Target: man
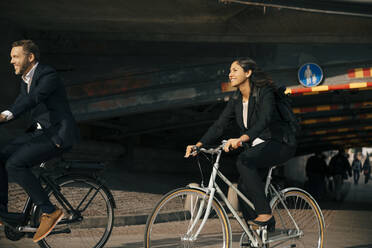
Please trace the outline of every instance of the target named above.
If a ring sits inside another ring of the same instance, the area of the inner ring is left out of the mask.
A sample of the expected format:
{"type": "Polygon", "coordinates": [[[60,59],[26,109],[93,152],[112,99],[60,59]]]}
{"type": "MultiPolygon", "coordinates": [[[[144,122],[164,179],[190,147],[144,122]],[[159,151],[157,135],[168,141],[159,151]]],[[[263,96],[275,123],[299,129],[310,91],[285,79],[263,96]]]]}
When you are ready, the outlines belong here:
{"type": "Polygon", "coordinates": [[[356,152],[354,155],[354,159],[351,166],[353,171],[354,180],[354,184],[357,185],[359,181],[360,175],[362,169],[362,165],[361,158],[362,156],[360,152],[356,152]]]}
{"type": "Polygon", "coordinates": [[[35,204],[41,208],[42,214],[40,225],[33,238],[33,242],[38,242],[49,234],[55,226],[63,217],[63,212],[52,204],[41,186],[39,181],[31,171],[31,167],[46,161],[54,157],[61,155],[63,151],[70,149],[74,143],[78,141],[79,137],[79,132],[75,121],[69,106],[64,86],[53,68],[39,63],[40,57],[39,47],[32,40],[21,40],[13,43],[10,55],[11,59],[10,63],[14,66],[15,74],[22,77],[20,92],[13,105],[7,110],[3,111],[0,115],[0,122],[4,122],[16,119],[27,111],[31,111],[31,122],[26,134],[19,137],[14,140],[0,151],[0,211],[7,211],[8,195],[8,174],[25,190],[35,204]]]}
{"type": "Polygon", "coordinates": [[[335,156],[333,156],[329,164],[329,166],[330,174],[333,176],[335,188],[335,197],[336,201],[341,201],[341,194],[343,182],[343,179],[348,177],[347,172],[351,177],[351,169],[350,164],[346,156],[345,152],[343,148],[340,148],[335,156]]]}
{"type": "Polygon", "coordinates": [[[306,166],[306,174],[309,180],[309,192],[314,196],[316,200],[320,200],[323,196],[325,188],[325,179],[328,174],[328,170],[327,165],[325,161],[324,156],[321,152],[316,152],[315,154],[308,159],[306,166]]]}
{"type": "Polygon", "coordinates": [[[367,184],[370,178],[371,170],[371,168],[369,155],[368,152],[365,160],[363,164],[363,173],[365,177],[365,184],[367,184]]]}

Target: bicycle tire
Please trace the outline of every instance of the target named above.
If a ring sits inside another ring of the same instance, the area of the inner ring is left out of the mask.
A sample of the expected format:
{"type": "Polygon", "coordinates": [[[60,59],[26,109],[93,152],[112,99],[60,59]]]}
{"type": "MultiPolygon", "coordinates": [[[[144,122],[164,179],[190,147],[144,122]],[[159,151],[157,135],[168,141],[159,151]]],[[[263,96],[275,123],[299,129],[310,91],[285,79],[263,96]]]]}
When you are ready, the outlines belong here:
{"type": "Polygon", "coordinates": [[[192,231],[192,235],[198,228],[205,213],[205,207],[209,197],[204,191],[194,188],[181,188],[171,191],[162,197],[148,217],[145,232],[144,248],[167,247],[214,247],[231,248],[232,244],[231,237],[232,237],[230,224],[225,211],[216,199],[213,200],[210,215],[196,240],[191,240],[191,235],[187,235],[187,231],[192,225],[192,220],[197,220],[195,227],[192,231]],[[202,212],[201,217],[197,219],[197,213],[202,212]]]}
{"type": "MultiPolygon", "coordinates": [[[[80,205],[79,209],[83,209],[82,215],[83,219],[79,222],[71,224],[58,224],[51,233],[44,239],[37,243],[43,248],[86,248],[99,248],[104,247],[110,236],[114,225],[114,203],[111,194],[108,189],[101,184],[98,180],[82,175],[67,175],[56,180],[56,183],[59,187],[60,191],[75,209],[80,205]],[[57,233],[62,231],[70,230],[72,233],[57,233]],[[85,201],[82,201],[86,195],[85,201]]],[[[73,215],[67,212],[56,200],[50,189],[47,191],[52,203],[64,211],[65,215],[61,222],[71,217],[73,215]]],[[[34,215],[40,217],[40,213],[34,215]]]]}
{"type": "MultiPolygon", "coordinates": [[[[324,218],[320,208],[312,196],[305,191],[295,188],[289,188],[281,191],[280,193],[288,209],[302,233],[299,237],[279,241],[273,243],[273,247],[295,247],[300,248],[304,247],[319,248],[323,248],[324,240],[324,218]]],[[[297,231],[293,222],[288,214],[279,198],[275,197],[271,202],[272,213],[276,220],[276,231],[273,235],[287,235],[297,233],[297,231]]]]}

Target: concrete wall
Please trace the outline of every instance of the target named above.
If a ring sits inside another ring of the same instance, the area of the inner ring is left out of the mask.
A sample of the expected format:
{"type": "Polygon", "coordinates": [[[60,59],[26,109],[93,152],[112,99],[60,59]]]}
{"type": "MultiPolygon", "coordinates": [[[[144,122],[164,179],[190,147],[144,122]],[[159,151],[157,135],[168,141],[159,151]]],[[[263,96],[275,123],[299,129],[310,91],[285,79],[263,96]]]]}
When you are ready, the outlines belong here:
{"type": "MultiPolygon", "coordinates": [[[[139,146],[129,149],[127,154],[122,161],[122,168],[131,171],[145,173],[195,174],[193,175],[197,176],[201,175],[195,159],[183,159],[184,151],[177,151],[173,150],[149,147],[137,147],[139,146]]],[[[312,155],[302,156],[293,158],[286,163],[283,168],[278,168],[276,174],[282,174],[287,179],[289,184],[294,185],[303,185],[307,179],[305,170],[307,159],[312,155]]],[[[235,165],[236,156],[222,156],[220,170],[235,182],[239,176],[235,165]]],[[[208,178],[209,174],[208,174],[212,167],[210,165],[205,159],[201,158],[201,162],[203,171],[208,178]]]]}
{"type": "MultiPolygon", "coordinates": [[[[18,94],[19,90],[20,84],[19,78],[14,74],[14,70],[10,63],[10,55],[11,45],[13,41],[23,38],[20,30],[14,25],[8,22],[4,21],[0,21],[1,36],[0,43],[0,76],[1,74],[0,83],[0,96],[0,111],[7,109],[13,102],[18,94]]],[[[16,136],[20,133],[24,124],[25,118],[20,118],[20,119],[8,124],[0,126],[0,146],[16,136]]]]}
{"type": "Polygon", "coordinates": [[[13,101],[17,94],[19,89],[19,84],[17,78],[14,74],[14,70],[10,63],[10,54],[11,46],[12,42],[16,40],[21,38],[21,33],[16,27],[11,24],[7,22],[0,22],[0,27],[2,31],[1,35],[0,44],[0,71],[1,79],[0,83],[1,85],[1,89],[0,108],[2,109],[7,106],[13,101]]]}

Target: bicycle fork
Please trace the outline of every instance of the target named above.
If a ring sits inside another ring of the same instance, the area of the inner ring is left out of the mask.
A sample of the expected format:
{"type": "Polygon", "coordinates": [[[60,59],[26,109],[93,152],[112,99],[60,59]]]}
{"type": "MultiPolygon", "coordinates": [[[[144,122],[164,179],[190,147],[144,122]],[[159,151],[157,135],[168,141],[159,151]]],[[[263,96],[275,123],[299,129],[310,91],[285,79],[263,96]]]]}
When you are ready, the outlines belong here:
{"type": "MultiPolygon", "coordinates": [[[[220,157],[222,152],[220,151],[217,156],[216,160],[213,166],[214,167],[208,186],[206,194],[208,198],[209,195],[209,197],[208,202],[206,208],[203,219],[198,229],[195,234],[191,235],[197,223],[201,217],[203,213],[205,203],[205,199],[203,199],[199,207],[198,213],[197,214],[191,225],[190,229],[187,231],[186,235],[183,239],[190,241],[195,241],[203,228],[206,222],[209,217],[211,208],[212,207],[212,203],[214,199],[214,195],[216,190],[214,186],[214,182],[217,175],[219,164],[220,157]]],[[[191,214],[193,213],[192,211],[191,214]]]]}
{"type": "MultiPolygon", "coordinates": [[[[205,199],[202,200],[198,208],[199,208],[195,217],[194,219],[191,215],[191,219],[193,219],[191,226],[187,232],[185,237],[183,237],[183,241],[195,241],[203,228],[210,214],[210,211],[212,206],[212,202],[214,198],[215,189],[211,189],[210,192],[209,197],[206,208],[205,208],[204,207],[206,203],[205,199]],[[203,219],[198,229],[195,234],[191,235],[202,215],[203,215],[204,209],[207,209],[206,210],[203,219]]],[[[191,214],[192,216],[194,211],[192,208],[191,210],[191,214]]],[[[191,206],[194,205],[192,201],[191,206]]],[[[196,201],[195,204],[197,203],[196,201]]]]}

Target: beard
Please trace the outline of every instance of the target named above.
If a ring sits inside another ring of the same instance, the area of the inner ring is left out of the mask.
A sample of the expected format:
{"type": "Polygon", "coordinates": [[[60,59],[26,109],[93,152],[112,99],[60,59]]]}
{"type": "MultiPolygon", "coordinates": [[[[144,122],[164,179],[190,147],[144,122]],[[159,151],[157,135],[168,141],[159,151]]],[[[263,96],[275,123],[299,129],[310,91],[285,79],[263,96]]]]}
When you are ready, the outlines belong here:
{"type": "Polygon", "coordinates": [[[15,73],[17,75],[23,75],[29,67],[32,64],[27,60],[25,60],[20,66],[18,73],[16,70],[15,73]]]}

